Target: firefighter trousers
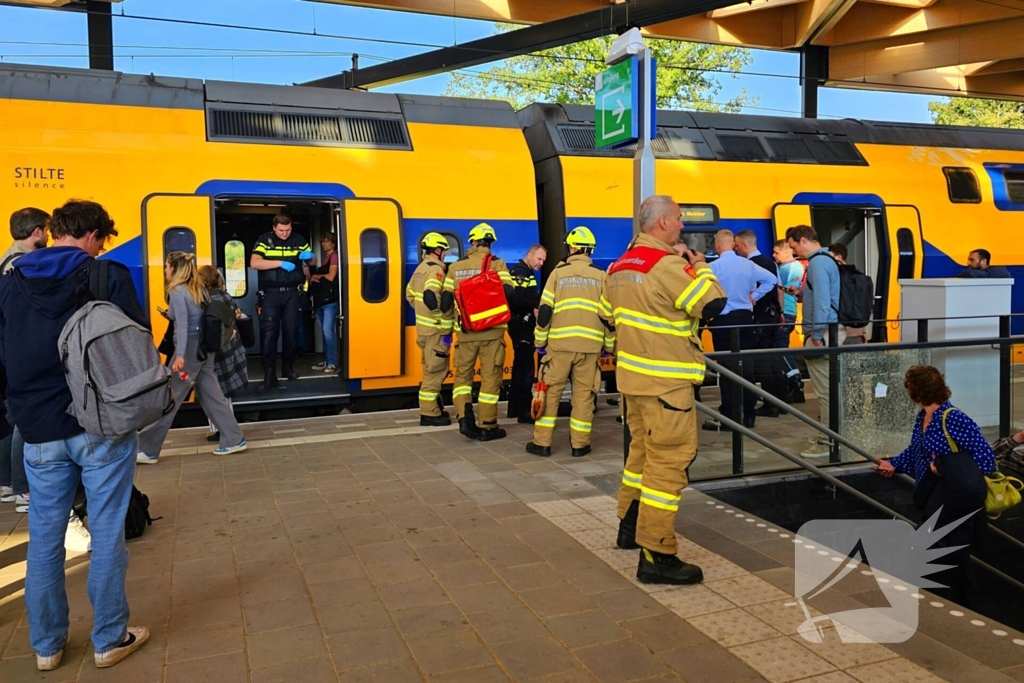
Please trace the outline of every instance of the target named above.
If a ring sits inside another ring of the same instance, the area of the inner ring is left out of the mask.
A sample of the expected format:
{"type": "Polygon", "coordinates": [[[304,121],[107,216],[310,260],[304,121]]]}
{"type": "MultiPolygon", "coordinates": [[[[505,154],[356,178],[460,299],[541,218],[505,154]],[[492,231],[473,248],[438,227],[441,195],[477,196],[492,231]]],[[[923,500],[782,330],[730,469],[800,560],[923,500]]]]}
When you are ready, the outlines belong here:
{"type": "Polygon", "coordinates": [[[538,446],[551,446],[561,396],[568,380],[572,383],[570,430],[571,448],[582,448],[589,445],[596,395],[600,385],[600,353],[581,353],[566,351],[551,351],[541,358],[538,373],[539,379],[548,386],[543,416],[535,422],[533,441],[538,446]]]}
{"type": "Polygon", "coordinates": [[[631,441],[618,496],[618,517],[624,518],[632,502],[640,501],[636,540],[640,546],[659,553],[676,554],[675,520],[682,491],[688,483],[687,470],[697,453],[697,425],[692,384],[687,384],[662,396],[644,396],[622,395],[631,441]]]}
{"type": "Polygon", "coordinates": [[[420,415],[431,417],[437,417],[441,415],[440,403],[438,400],[443,383],[449,371],[449,347],[442,342],[442,333],[418,337],[417,344],[421,350],[422,380],[418,394],[420,415]]]}
{"type": "Polygon", "coordinates": [[[480,380],[479,407],[476,417],[478,427],[482,429],[492,429],[497,427],[497,406],[500,396],[506,350],[506,342],[503,338],[476,341],[472,340],[459,339],[455,347],[455,372],[453,390],[453,401],[458,419],[465,417],[467,404],[471,404],[475,365],[478,357],[480,361],[480,380]]]}

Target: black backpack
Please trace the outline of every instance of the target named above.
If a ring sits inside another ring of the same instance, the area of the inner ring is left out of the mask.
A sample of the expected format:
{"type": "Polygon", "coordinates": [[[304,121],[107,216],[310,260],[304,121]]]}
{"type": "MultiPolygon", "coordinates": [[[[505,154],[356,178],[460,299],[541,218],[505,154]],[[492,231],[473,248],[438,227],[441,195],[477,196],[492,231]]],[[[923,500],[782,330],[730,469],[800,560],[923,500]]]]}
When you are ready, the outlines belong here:
{"type": "Polygon", "coordinates": [[[840,286],[839,307],[837,311],[839,325],[857,328],[865,327],[869,324],[873,314],[874,304],[874,289],[871,277],[857,270],[856,266],[840,264],[829,254],[818,252],[810,258],[826,255],[835,262],[839,272],[840,286]]]}
{"type": "MultiPolygon", "coordinates": [[[[141,537],[148,526],[154,521],[163,517],[151,518],[149,514],[149,498],[133,486],[130,498],[125,521],[125,540],[141,537]]],[[[87,501],[84,488],[80,483],[74,502],[73,509],[80,519],[88,516],[87,501]]]]}
{"type": "Polygon", "coordinates": [[[200,347],[199,352],[202,360],[207,354],[215,356],[229,344],[235,333],[236,327],[235,311],[227,304],[216,299],[210,299],[203,303],[203,315],[201,319],[200,338],[200,347]]]}

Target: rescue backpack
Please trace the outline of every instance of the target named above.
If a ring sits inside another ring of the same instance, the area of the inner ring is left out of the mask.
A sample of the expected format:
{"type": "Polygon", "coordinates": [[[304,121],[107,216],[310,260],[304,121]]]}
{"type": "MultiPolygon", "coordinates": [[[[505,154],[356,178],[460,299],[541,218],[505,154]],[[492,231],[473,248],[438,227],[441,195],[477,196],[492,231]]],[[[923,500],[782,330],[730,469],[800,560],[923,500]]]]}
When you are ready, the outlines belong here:
{"type": "Polygon", "coordinates": [[[512,318],[499,273],[489,269],[493,258],[491,254],[487,254],[484,259],[481,273],[466,279],[457,285],[454,295],[460,314],[460,322],[462,330],[468,332],[480,332],[507,322],[512,318]]]}
{"type": "Polygon", "coordinates": [[[119,307],[106,301],[106,273],[110,263],[94,260],[89,267],[90,291],[94,299],[77,310],[66,323],[58,339],[58,349],[67,383],[72,395],[72,402],[67,410],[87,433],[113,439],[137,431],[155,422],[175,408],[170,369],[162,364],[149,330],[131,320],[119,307]]]}
{"type": "Polygon", "coordinates": [[[865,327],[869,324],[873,314],[874,304],[874,291],[872,278],[858,270],[855,266],[840,264],[830,255],[820,252],[811,256],[811,260],[818,256],[826,255],[835,262],[839,272],[840,287],[839,306],[837,311],[838,321],[840,325],[857,328],[865,327]]]}

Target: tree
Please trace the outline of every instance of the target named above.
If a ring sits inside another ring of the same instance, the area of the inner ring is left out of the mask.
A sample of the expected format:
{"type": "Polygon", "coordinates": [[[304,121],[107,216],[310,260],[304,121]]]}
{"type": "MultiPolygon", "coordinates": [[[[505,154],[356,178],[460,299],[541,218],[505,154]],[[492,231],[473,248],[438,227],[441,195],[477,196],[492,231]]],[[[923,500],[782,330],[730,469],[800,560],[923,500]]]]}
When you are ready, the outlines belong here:
{"type": "MultiPolygon", "coordinates": [[[[567,45],[528,55],[512,57],[484,71],[460,71],[454,73],[445,93],[452,96],[507,100],[518,109],[535,102],[594,105],[595,76],[607,68],[604,60],[614,37],[605,37],[567,45]]],[[[717,74],[730,73],[734,79],[741,68],[753,61],[747,49],[677,41],[653,39],[646,42],[658,64],[657,103],[660,108],[734,112],[757,101],[743,90],[740,95],[725,102],[716,102],[715,97],[723,90],[717,74]]],[[[500,23],[495,25],[498,32],[508,32],[519,27],[500,23]]]]}
{"type": "Polygon", "coordinates": [[[1024,102],[954,97],[928,104],[934,123],[944,125],[959,125],[1010,128],[1024,128],[1024,102]]]}

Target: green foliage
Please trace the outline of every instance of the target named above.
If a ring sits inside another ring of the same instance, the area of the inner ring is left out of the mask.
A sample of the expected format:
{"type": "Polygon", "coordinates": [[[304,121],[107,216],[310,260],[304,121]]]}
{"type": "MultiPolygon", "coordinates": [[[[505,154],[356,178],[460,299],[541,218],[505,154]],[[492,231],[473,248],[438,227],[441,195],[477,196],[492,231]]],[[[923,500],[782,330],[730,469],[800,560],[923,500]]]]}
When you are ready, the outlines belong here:
{"type": "MultiPolygon", "coordinates": [[[[445,92],[450,96],[507,100],[518,109],[535,102],[594,105],[595,76],[607,68],[603,61],[614,38],[606,37],[563,46],[534,54],[512,57],[484,71],[479,70],[455,72],[445,92]]],[[[735,73],[753,61],[747,49],[667,40],[648,40],[648,45],[658,63],[657,101],[659,108],[735,112],[758,101],[743,90],[739,96],[722,103],[714,101],[723,88],[716,72],[735,73]]],[[[508,24],[495,24],[498,32],[507,32],[520,27],[508,24]]]]}
{"type": "Polygon", "coordinates": [[[929,103],[928,107],[936,124],[977,126],[1007,128],[1024,128],[1024,102],[956,97],[929,103]]]}

